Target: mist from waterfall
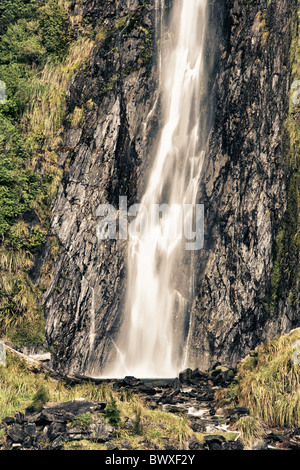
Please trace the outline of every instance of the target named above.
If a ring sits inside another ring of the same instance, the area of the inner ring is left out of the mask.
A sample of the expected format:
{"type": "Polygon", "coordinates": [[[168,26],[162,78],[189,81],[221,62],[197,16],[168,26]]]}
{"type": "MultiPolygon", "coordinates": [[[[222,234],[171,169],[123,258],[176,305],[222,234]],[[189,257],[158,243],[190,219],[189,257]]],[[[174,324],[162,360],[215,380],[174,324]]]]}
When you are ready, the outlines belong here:
{"type": "MultiPolygon", "coordinates": [[[[128,241],[128,273],[126,309],[124,313],[124,320],[116,344],[117,356],[114,365],[104,376],[116,377],[133,376],[141,378],[175,377],[187,364],[187,351],[189,335],[189,305],[193,295],[193,271],[192,264],[194,253],[185,250],[185,242],[182,238],[184,220],[182,208],[185,204],[195,205],[207,142],[207,126],[204,102],[207,91],[207,72],[205,63],[208,0],[174,0],[168,24],[164,24],[164,2],[156,0],[157,15],[156,26],[165,31],[161,39],[160,71],[161,101],[163,120],[156,153],[146,189],[141,204],[150,215],[153,204],[167,204],[171,209],[160,218],[151,217],[148,223],[147,237],[135,233],[128,241]]],[[[140,212],[136,219],[136,226],[142,226],[144,213],[140,212]]],[[[189,211],[184,217],[193,219],[193,211],[189,211]]]]}

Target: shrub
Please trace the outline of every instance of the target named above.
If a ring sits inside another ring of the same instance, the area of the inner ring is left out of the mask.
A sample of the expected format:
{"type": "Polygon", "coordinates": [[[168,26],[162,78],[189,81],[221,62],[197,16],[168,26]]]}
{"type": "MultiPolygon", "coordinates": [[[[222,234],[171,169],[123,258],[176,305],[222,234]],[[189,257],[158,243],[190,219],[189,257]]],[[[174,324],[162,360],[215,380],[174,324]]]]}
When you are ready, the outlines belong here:
{"type": "Polygon", "coordinates": [[[120,424],[121,418],[121,413],[117,405],[116,399],[113,396],[111,392],[110,395],[110,401],[107,405],[105,409],[105,413],[108,420],[113,426],[117,426],[120,424]]]}
{"type": "Polygon", "coordinates": [[[83,429],[87,429],[92,423],[93,419],[91,414],[89,413],[85,413],[78,416],[74,417],[71,423],[71,426],[75,426],[75,427],[83,429]]]}
{"type": "Polygon", "coordinates": [[[51,0],[39,10],[39,17],[42,34],[42,41],[47,53],[52,54],[61,58],[66,54],[70,41],[70,28],[68,15],[66,10],[60,5],[51,0]]]}
{"type": "Polygon", "coordinates": [[[36,62],[40,62],[45,55],[46,51],[42,43],[42,36],[39,22],[35,20],[28,21],[24,19],[20,19],[18,22],[9,26],[6,33],[1,38],[0,48],[1,62],[4,63],[18,62],[30,64],[36,62]]]}
{"type": "Polygon", "coordinates": [[[142,413],[141,412],[141,408],[137,408],[135,411],[135,415],[134,426],[133,430],[134,434],[138,435],[142,435],[143,433],[142,416],[141,418],[142,413]]]}
{"type": "Polygon", "coordinates": [[[49,402],[50,397],[49,393],[45,386],[44,385],[40,386],[33,398],[31,407],[37,411],[40,411],[43,407],[48,400],[49,402]]]}

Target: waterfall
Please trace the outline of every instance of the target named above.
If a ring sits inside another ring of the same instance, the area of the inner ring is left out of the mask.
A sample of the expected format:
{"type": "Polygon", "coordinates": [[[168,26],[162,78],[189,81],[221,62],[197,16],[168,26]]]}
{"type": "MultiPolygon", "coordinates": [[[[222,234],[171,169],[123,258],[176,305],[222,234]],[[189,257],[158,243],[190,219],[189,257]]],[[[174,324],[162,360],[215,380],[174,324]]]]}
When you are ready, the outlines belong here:
{"type": "Polygon", "coordinates": [[[163,120],[156,153],[146,189],[141,204],[148,214],[152,213],[153,205],[167,205],[169,210],[163,213],[161,217],[148,217],[147,222],[147,235],[137,229],[145,226],[145,211],[140,211],[137,216],[128,245],[128,278],[126,310],[124,320],[116,346],[118,353],[114,366],[107,375],[114,377],[123,377],[129,374],[141,378],[152,377],[175,377],[184,366],[190,323],[188,306],[193,294],[192,253],[186,250],[182,234],[184,221],[193,218],[193,210],[183,214],[182,206],[196,204],[200,177],[207,143],[207,124],[203,102],[207,91],[207,73],[205,65],[205,44],[207,28],[207,0],[174,0],[169,23],[166,27],[168,40],[162,41],[160,76],[163,120]]]}

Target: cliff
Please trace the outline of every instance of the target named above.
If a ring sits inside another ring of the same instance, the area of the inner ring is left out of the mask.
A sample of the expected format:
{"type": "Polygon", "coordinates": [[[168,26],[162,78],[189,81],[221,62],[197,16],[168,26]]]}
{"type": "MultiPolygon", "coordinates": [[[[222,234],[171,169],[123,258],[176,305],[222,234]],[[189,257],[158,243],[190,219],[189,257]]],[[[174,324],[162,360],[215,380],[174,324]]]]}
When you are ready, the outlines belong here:
{"type": "MultiPolygon", "coordinates": [[[[290,92],[292,81],[292,44],[297,36],[293,22],[297,21],[297,2],[282,1],[278,2],[257,1],[253,2],[229,1],[223,11],[223,40],[220,45],[220,55],[216,77],[216,113],[210,151],[203,173],[204,177],[198,195],[207,207],[205,245],[197,264],[198,274],[198,287],[193,309],[194,321],[192,331],[191,360],[205,368],[217,361],[233,364],[247,352],[268,337],[284,333],[299,324],[299,237],[296,244],[299,223],[298,198],[291,195],[298,170],[293,161],[297,161],[286,124],[290,109],[290,92]],[[293,223],[297,228],[291,235],[293,223]]],[[[295,187],[299,187],[299,176],[295,187]]]]}
{"type": "MultiPolygon", "coordinates": [[[[265,0],[249,1],[210,2],[211,37],[208,42],[212,67],[210,83],[211,97],[214,101],[214,117],[208,154],[204,165],[198,200],[205,205],[205,244],[195,261],[196,290],[191,311],[191,331],[189,349],[191,367],[208,368],[217,361],[231,365],[266,338],[288,331],[299,323],[297,289],[298,251],[288,241],[295,238],[295,231],[290,229],[296,221],[286,222],[287,214],[297,213],[297,200],[291,196],[291,185],[296,171],[291,163],[290,136],[285,124],[289,116],[292,75],[291,49],[297,35],[297,2],[293,0],[269,1],[265,0]]],[[[63,176],[52,210],[51,230],[58,242],[58,253],[53,260],[50,248],[36,260],[36,269],[52,261],[54,274],[42,301],[46,314],[47,341],[53,347],[54,367],[69,373],[98,374],[114,353],[113,342],[120,326],[126,285],[126,242],[119,240],[100,241],[97,237],[97,209],[100,204],[109,203],[117,207],[120,195],[127,196],[129,205],[140,200],[155,148],[157,131],[160,120],[159,79],[156,55],[159,42],[158,19],[154,2],[130,1],[87,1],[72,5],[71,15],[81,17],[90,28],[99,27],[96,42],[88,58],[77,70],[67,92],[66,115],[61,135],[59,162],[63,176]]],[[[37,272],[35,282],[42,277],[37,272]]]]}

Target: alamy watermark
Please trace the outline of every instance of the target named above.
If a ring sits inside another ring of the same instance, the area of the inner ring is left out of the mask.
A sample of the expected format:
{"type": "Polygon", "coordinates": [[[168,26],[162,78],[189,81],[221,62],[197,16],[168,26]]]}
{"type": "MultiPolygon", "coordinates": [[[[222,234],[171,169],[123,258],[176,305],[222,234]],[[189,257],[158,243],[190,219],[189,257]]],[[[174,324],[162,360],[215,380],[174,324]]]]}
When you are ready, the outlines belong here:
{"type": "Polygon", "coordinates": [[[0,80],[0,104],[5,104],[6,102],[6,86],[5,82],[0,80]]]}
{"type": "Polygon", "coordinates": [[[204,204],[151,204],[148,206],[141,204],[134,204],[129,207],[126,195],[119,198],[119,207],[116,209],[112,204],[103,204],[98,207],[96,212],[96,216],[101,218],[97,225],[96,233],[98,238],[102,240],[121,240],[132,239],[147,240],[151,239],[160,240],[185,240],[185,249],[189,251],[202,250],[204,242],[204,204]]]}
{"type": "Polygon", "coordinates": [[[292,93],[292,103],[295,105],[299,105],[300,103],[300,80],[295,80],[292,84],[292,90],[297,90],[292,93]]]}
{"type": "Polygon", "coordinates": [[[298,341],[293,342],[292,347],[293,345],[293,349],[299,348],[293,353],[292,358],[292,362],[297,365],[299,365],[300,363],[300,340],[296,340],[298,341]]]}

